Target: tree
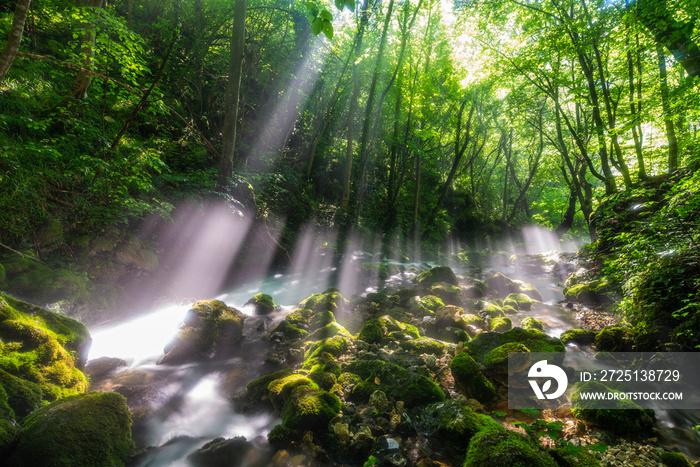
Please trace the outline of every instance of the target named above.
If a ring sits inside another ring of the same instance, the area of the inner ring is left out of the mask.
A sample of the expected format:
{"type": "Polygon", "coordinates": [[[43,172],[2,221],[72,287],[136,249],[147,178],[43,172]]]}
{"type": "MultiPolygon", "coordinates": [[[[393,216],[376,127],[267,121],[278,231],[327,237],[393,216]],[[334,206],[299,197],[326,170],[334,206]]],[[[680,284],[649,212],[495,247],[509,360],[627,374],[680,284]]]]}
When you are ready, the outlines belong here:
{"type": "Polygon", "coordinates": [[[7,43],[0,57],[0,81],[3,81],[19,49],[29,8],[32,0],[18,0],[16,5],[11,28],[7,43]]]}

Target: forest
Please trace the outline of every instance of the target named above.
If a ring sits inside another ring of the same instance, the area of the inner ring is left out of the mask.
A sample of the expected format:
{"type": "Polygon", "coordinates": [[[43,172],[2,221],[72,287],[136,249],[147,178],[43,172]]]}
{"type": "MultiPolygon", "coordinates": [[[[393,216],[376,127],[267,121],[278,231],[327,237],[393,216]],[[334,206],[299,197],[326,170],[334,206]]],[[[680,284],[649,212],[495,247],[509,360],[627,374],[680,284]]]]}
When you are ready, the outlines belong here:
{"type": "Polygon", "coordinates": [[[144,427],[163,412],[140,405],[146,397],[130,372],[143,371],[133,360],[86,370],[90,337],[105,324],[139,316],[167,304],[188,302],[187,318],[157,364],[221,359],[218,333],[231,333],[246,352],[261,353],[245,372],[247,385],[226,387],[237,414],[267,410],[281,415],[282,423],[264,429],[266,449],[238,437],[198,449],[176,437],[193,465],[244,465],[615,465],[615,455],[591,448],[579,458],[570,436],[584,436],[591,446],[610,444],[606,429],[627,436],[621,456],[649,456],[640,465],[681,465],[700,458],[700,414],[678,416],[669,426],[688,431],[691,441],[644,441],[661,426],[637,409],[638,418],[608,420],[576,408],[560,421],[504,408],[503,358],[510,352],[562,351],[572,343],[606,352],[696,351],[700,346],[700,8],[699,0],[139,0],[0,0],[0,217],[0,464],[37,465],[22,458],[50,441],[26,442],[43,418],[62,417],[63,398],[88,420],[97,406],[110,414],[111,452],[84,457],[40,451],[62,465],[171,465],[158,456],[169,450],[144,427]],[[481,434],[496,430],[499,445],[520,445],[504,420],[517,426],[532,445],[502,461],[481,434]],[[403,416],[432,436],[447,437],[449,448],[425,452],[401,422],[403,416]],[[287,299],[254,281],[289,280],[303,274],[320,282],[285,282],[302,295],[287,299]],[[322,407],[320,419],[292,412],[300,387],[322,407]],[[420,377],[403,360],[361,357],[395,350],[423,357],[420,377]],[[552,301],[561,315],[576,314],[561,330],[540,314],[552,301]],[[204,351],[185,336],[199,331],[216,345],[204,351]],[[459,429],[437,420],[442,412],[471,421],[459,429]],[[398,387],[416,386],[428,399],[413,400],[398,387]],[[557,300],[547,298],[537,278],[546,275],[557,300]],[[545,235],[556,254],[533,246],[545,235]],[[603,429],[603,435],[582,432],[579,423],[603,429]],[[251,291],[245,299],[233,298],[235,286],[251,291]],[[311,419],[311,440],[300,431],[311,419]],[[361,403],[375,408],[371,423],[361,403]],[[569,420],[577,431],[561,430],[569,420]]]}

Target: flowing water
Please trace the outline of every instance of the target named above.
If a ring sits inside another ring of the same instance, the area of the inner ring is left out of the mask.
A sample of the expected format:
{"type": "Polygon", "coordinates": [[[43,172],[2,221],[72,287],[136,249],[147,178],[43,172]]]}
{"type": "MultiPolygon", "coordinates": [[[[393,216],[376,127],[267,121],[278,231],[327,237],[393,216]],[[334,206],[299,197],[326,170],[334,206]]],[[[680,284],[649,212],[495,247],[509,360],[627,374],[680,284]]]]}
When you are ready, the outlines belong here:
{"type": "MultiPolygon", "coordinates": [[[[321,292],[331,285],[338,286],[344,295],[374,291],[382,285],[361,269],[361,262],[380,259],[377,255],[357,252],[346,256],[342,262],[337,258],[320,256],[288,274],[275,274],[239,287],[217,297],[247,315],[243,338],[234,357],[224,361],[194,363],[182,365],[156,365],[166,343],[172,338],[191,303],[181,303],[146,312],[141,316],[123,323],[96,326],[91,329],[93,344],[89,358],[114,357],[125,360],[127,365],[109,376],[93,378],[92,390],[114,390],[126,396],[134,418],[133,434],[139,450],[147,446],[157,446],[135,460],[136,466],[186,466],[186,456],[214,438],[243,436],[259,449],[259,457],[250,461],[251,465],[262,462],[265,454],[267,432],[280,421],[274,413],[246,414],[237,409],[234,397],[243,393],[247,382],[272,370],[265,367],[264,359],[269,346],[260,336],[285,317],[297,303],[314,293],[321,292]],[[271,314],[263,317],[254,315],[253,309],[245,304],[250,297],[261,292],[270,294],[281,307],[271,314]]],[[[534,304],[531,310],[511,316],[516,326],[528,316],[544,321],[548,335],[558,337],[567,329],[580,327],[575,311],[558,304],[562,299],[562,274],[524,274],[500,261],[489,261],[484,268],[470,269],[451,264],[458,276],[484,278],[497,271],[515,279],[521,279],[535,286],[543,297],[543,302],[534,304]]],[[[697,412],[665,411],[658,414],[659,426],[667,445],[679,445],[692,459],[698,456],[698,438],[690,428],[700,422],[697,412]]],[[[409,276],[400,274],[389,278],[385,284],[397,286],[405,284],[409,276]]],[[[533,242],[536,254],[551,245],[533,242]]],[[[570,348],[571,362],[575,363],[577,348],[570,348]]],[[[433,265],[399,264],[403,267],[433,265]]]]}

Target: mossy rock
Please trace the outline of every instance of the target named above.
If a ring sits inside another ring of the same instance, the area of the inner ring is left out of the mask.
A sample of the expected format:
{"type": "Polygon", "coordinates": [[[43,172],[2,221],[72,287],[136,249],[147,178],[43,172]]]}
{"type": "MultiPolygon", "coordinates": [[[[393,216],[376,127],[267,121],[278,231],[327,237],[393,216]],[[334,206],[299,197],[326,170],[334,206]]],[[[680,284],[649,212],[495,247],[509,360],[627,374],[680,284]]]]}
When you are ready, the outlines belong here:
{"type": "Polygon", "coordinates": [[[462,306],[462,302],[461,289],[457,286],[444,282],[440,282],[430,286],[429,292],[431,295],[439,297],[442,302],[448,305],[462,306]]]}
{"type": "Polygon", "coordinates": [[[557,352],[561,353],[561,359],[553,363],[561,363],[564,357],[565,347],[560,339],[548,336],[546,334],[536,330],[515,327],[512,329],[502,333],[497,333],[491,332],[478,334],[469,343],[465,344],[469,352],[474,358],[477,361],[483,362],[484,357],[492,350],[506,343],[513,342],[522,344],[528,348],[531,352],[557,352]]]}
{"type": "Polygon", "coordinates": [[[245,464],[247,454],[254,448],[243,436],[227,439],[219,437],[205,444],[195,452],[187,456],[187,460],[196,467],[225,467],[245,464]]]}
{"type": "Polygon", "coordinates": [[[586,450],[578,450],[575,455],[570,452],[564,447],[550,451],[553,457],[561,467],[601,467],[602,464],[599,462],[593,454],[586,450]]]}
{"type": "Polygon", "coordinates": [[[362,271],[368,274],[372,277],[376,278],[382,281],[386,280],[390,275],[386,265],[376,262],[365,262],[360,265],[362,271]]]}
{"type": "Polygon", "coordinates": [[[176,337],[164,348],[164,356],[159,363],[164,364],[176,364],[191,361],[225,357],[231,353],[235,345],[242,337],[243,324],[245,316],[239,311],[218,300],[197,301],[186,315],[176,337]]]}
{"type": "MultiPolygon", "coordinates": [[[[502,345],[492,350],[486,355],[483,362],[489,372],[503,375],[508,373],[509,365],[509,353],[522,353],[522,356],[518,355],[516,368],[520,371],[530,366],[531,362],[529,355],[530,351],[527,347],[520,343],[511,342],[502,345]]],[[[510,358],[516,358],[512,356],[510,358]]]]}
{"type": "Polygon", "coordinates": [[[436,383],[425,377],[394,364],[378,360],[369,360],[367,361],[356,361],[349,364],[345,371],[358,375],[368,386],[367,390],[372,389],[367,396],[378,389],[382,390],[386,395],[398,401],[403,401],[408,408],[445,400],[445,394],[436,383]],[[379,387],[374,383],[379,382],[379,387]]]}
{"type": "Polygon", "coordinates": [[[271,381],[267,387],[269,400],[271,401],[274,408],[281,410],[284,405],[295,388],[303,386],[307,386],[313,389],[319,389],[317,384],[306,376],[299,374],[292,374],[285,377],[271,381]]]}
{"type": "Polygon", "coordinates": [[[571,397],[572,405],[571,413],[574,417],[587,423],[619,434],[634,433],[649,433],[655,424],[654,411],[650,409],[643,409],[629,399],[619,399],[604,401],[609,408],[597,408],[603,405],[600,400],[583,400],[581,392],[609,393],[620,392],[611,389],[599,382],[593,381],[581,384],[571,397]]]}
{"type": "Polygon", "coordinates": [[[374,319],[372,320],[368,320],[363,326],[357,336],[357,338],[370,344],[381,344],[384,339],[384,329],[381,323],[378,320],[374,319]]]}
{"type": "Polygon", "coordinates": [[[30,412],[37,404],[37,396],[43,401],[53,401],[62,397],[83,393],[87,390],[88,384],[84,375],[76,366],[75,356],[86,354],[90,338],[84,325],[68,318],[62,317],[44,309],[0,295],[0,371],[3,371],[7,392],[13,404],[17,404],[17,416],[23,416],[30,412]]]}
{"type": "Polygon", "coordinates": [[[565,298],[570,301],[577,302],[590,306],[593,306],[601,304],[607,304],[613,301],[609,295],[611,289],[606,278],[601,280],[595,280],[590,282],[580,283],[564,289],[565,298]]]}
{"type": "Polygon", "coordinates": [[[666,451],[660,455],[661,460],[664,465],[668,467],[692,467],[692,464],[690,462],[682,453],[666,451]]]}
{"type": "Polygon", "coordinates": [[[410,324],[403,323],[389,315],[385,315],[366,322],[357,337],[370,343],[384,344],[390,341],[403,341],[420,338],[420,333],[416,327],[410,324]]]}
{"type": "Polygon", "coordinates": [[[529,311],[531,309],[533,301],[528,295],[521,293],[511,293],[505,298],[504,302],[504,306],[511,306],[519,310],[529,311]]]}
{"type": "Polygon", "coordinates": [[[523,319],[521,323],[521,328],[531,330],[536,330],[541,332],[545,332],[546,326],[544,322],[540,320],[536,319],[532,317],[528,317],[523,319]]]}
{"type": "Polygon", "coordinates": [[[300,308],[306,308],[311,310],[316,313],[325,311],[329,311],[335,314],[343,310],[349,303],[336,288],[330,288],[321,293],[312,295],[300,304],[300,308]]]}
{"type": "Polygon", "coordinates": [[[0,416],[0,460],[3,460],[11,451],[20,433],[20,427],[10,418],[0,416]]]}
{"type": "Polygon", "coordinates": [[[253,305],[257,315],[266,315],[272,312],[276,307],[273,299],[269,294],[259,293],[254,296],[248,300],[245,305],[253,305]]]}
{"type": "Polygon", "coordinates": [[[578,345],[590,345],[594,343],[596,339],[597,333],[596,331],[583,329],[571,329],[564,332],[560,337],[560,338],[565,345],[570,342],[574,343],[578,345]]]}
{"type": "Polygon", "coordinates": [[[511,293],[520,293],[520,288],[519,284],[508,277],[499,272],[497,272],[485,280],[486,288],[487,292],[495,297],[502,298],[511,293]]]}
{"type": "Polygon", "coordinates": [[[412,278],[412,281],[422,288],[428,289],[437,283],[441,282],[453,285],[458,287],[458,280],[451,268],[444,266],[438,266],[426,271],[425,271],[412,278]]]}
{"type": "Polygon", "coordinates": [[[530,284],[520,280],[513,280],[518,285],[519,289],[519,293],[521,293],[527,296],[534,301],[542,301],[543,299],[541,295],[534,286],[530,284]]]}
{"type": "Polygon", "coordinates": [[[511,318],[507,317],[497,317],[492,319],[488,322],[492,332],[504,332],[512,329],[513,325],[511,318]]]}
{"type": "Polygon", "coordinates": [[[633,347],[632,334],[630,329],[619,326],[609,326],[600,330],[597,334],[595,340],[596,347],[599,351],[606,352],[627,352],[632,351],[633,347]]]}
{"type": "Polygon", "coordinates": [[[39,263],[30,263],[29,270],[7,280],[7,291],[22,296],[30,296],[38,302],[47,304],[65,300],[75,303],[85,302],[91,296],[87,289],[88,281],[86,276],[67,269],[55,269],[39,263]]]}
{"type": "Polygon", "coordinates": [[[462,298],[466,300],[467,299],[479,299],[485,296],[487,291],[487,287],[485,283],[477,279],[473,279],[470,285],[462,287],[462,298]]]}
{"type": "Polygon", "coordinates": [[[352,339],[342,335],[336,335],[336,336],[318,341],[312,344],[306,352],[304,356],[305,360],[317,358],[322,354],[327,353],[334,357],[338,357],[346,352],[352,341],[352,339]]]}
{"type": "Polygon", "coordinates": [[[559,467],[552,456],[541,447],[525,436],[512,431],[502,430],[490,430],[477,433],[470,442],[463,467],[559,467]]]}
{"type": "Polygon", "coordinates": [[[319,328],[310,335],[308,336],[308,340],[312,341],[316,341],[325,339],[333,337],[339,335],[348,338],[352,339],[353,336],[340,324],[334,321],[324,326],[319,328]]]}
{"type": "Polygon", "coordinates": [[[435,339],[425,338],[418,339],[410,340],[401,343],[400,345],[403,349],[415,354],[430,354],[438,356],[442,355],[446,351],[446,346],[444,342],[435,339]]]}
{"type": "Polygon", "coordinates": [[[124,466],[135,445],[131,437],[131,417],[124,397],[117,393],[93,393],[68,397],[37,410],[25,419],[22,425],[23,432],[15,449],[7,461],[8,466],[114,466],[124,466]]]}
{"type": "Polygon", "coordinates": [[[331,393],[308,386],[299,386],[293,389],[281,412],[281,416],[284,426],[290,429],[298,429],[309,430],[322,429],[327,427],[329,421],[336,416],[341,411],[342,404],[338,397],[331,393]]]}
{"type": "Polygon", "coordinates": [[[309,332],[303,329],[298,328],[286,320],[282,320],[271,332],[272,333],[279,332],[283,334],[285,338],[290,339],[302,339],[306,338],[309,334],[309,332]]]}
{"type": "Polygon", "coordinates": [[[438,309],[435,314],[435,323],[438,330],[447,327],[456,327],[461,328],[463,327],[462,320],[462,315],[464,312],[463,308],[453,305],[445,305],[438,309]]]}
{"type": "Polygon", "coordinates": [[[493,385],[482,373],[479,366],[471,356],[465,352],[457,354],[452,360],[450,364],[451,371],[456,384],[462,388],[466,396],[477,400],[483,403],[489,403],[496,396],[496,391],[493,385]]]}
{"type": "Polygon", "coordinates": [[[274,426],[267,436],[268,442],[274,449],[284,449],[289,447],[293,442],[298,440],[299,436],[299,431],[291,429],[281,424],[279,424],[274,426]]]}
{"type": "Polygon", "coordinates": [[[12,375],[3,370],[0,370],[0,387],[3,388],[7,398],[7,404],[12,410],[17,417],[22,418],[28,415],[42,405],[42,391],[40,385],[20,378],[12,375]]]}
{"type": "Polygon", "coordinates": [[[476,413],[469,407],[454,400],[447,401],[431,404],[420,411],[420,422],[424,431],[428,432],[429,436],[434,440],[436,445],[447,445],[463,452],[467,448],[472,437],[480,431],[488,430],[499,431],[503,429],[499,423],[489,416],[476,413]]]}
{"type": "Polygon", "coordinates": [[[483,315],[489,318],[495,318],[505,316],[505,312],[503,310],[500,306],[493,302],[489,302],[481,311],[483,315]]]}
{"type": "Polygon", "coordinates": [[[262,376],[250,382],[246,386],[246,398],[252,402],[257,402],[270,401],[269,396],[268,385],[272,382],[276,380],[290,376],[292,372],[288,370],[281,370],[270,374],[262,376]]]}
{"type": "Polygon", "coordinates": [[[439,308],[446,304],[438,297],[433,295],[426,295],[420,298],[420,304],[427,310],[432,313],[436,312],[439,308]]]}
{"type": "Polygon", "coordinates": [[[471,337],[468,332],[462,329],[450,326],[438,331],[436,337],[442,341],[454,343],[465,342],[469,341],[471,337]]]}

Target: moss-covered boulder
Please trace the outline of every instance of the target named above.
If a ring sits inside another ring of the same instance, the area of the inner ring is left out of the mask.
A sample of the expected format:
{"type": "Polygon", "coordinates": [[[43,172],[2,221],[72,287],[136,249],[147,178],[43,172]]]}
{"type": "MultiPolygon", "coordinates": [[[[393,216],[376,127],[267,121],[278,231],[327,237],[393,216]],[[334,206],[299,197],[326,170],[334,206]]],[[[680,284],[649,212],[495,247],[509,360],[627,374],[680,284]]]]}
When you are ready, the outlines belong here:
{"type": "Polygon", "coordinates": [[[248,301],[245,305],[251,305],[255,308],[255,313],[259,315],[266,315],[272,312],[276,307],[273,299],[269,294],[259,293],[252,297],[248,301]]]}
{"type": "Polygon", "coordinates": [[[487,293],[496,297],[502,298],[511,293],[520,293],[520,287],[518,283],[499,272],[497,272],[485,280],[487,293]]]}
{"type": "Polygon", "coordinates": [[[613,301],[610,297],[611,289],[610,285],[606,279],[600,279],[576,284],[564,289],[565,298],[570,301],[592,306],[611,303],[613,301]]]}
{"type": "Polygon", "coordinates": [[[561,361],[564,357],[565,346],[560,339],[548,336],[544,333],[536,330],[515,327],[512,329],[502,333],[497,333],[491,332],[478,334],[475,338],[465,345],[469,353],[478,361],[482,362],[487,353],[503,344],[513,342],[522,344],[532,352],[562,352],[561,361]]]}
{"type": "Polygon", "coordinates": [[[431,295],[439,297],[442,302],[449,305],[462,306],[462,302],[461,289],[457,286],[444,282],[434,284],[430,287],[429,292],[431,295]]]}
{"type": "Polygon", "coordinates": [[[427,310],[432,313],[436,312],[439,308],[446,304],[438,297],[434,295],[426,295],[420,298],[420,304],[427,310]]]}
{"type": "Polygon", "coordinates": [[[512,293],[507,296],[503,302],[504,306],[510,306],[515,308],[519,310],[529,311],[531,309],[533,301],[528,295],[521,293],[512,293]]]}
{"type": "Polygon", "coordinates": [[[243,437],[236,437],[229,439],[218,437],[204,445],[186,458],[193,465],[197,467],[224,467],[241,465],[245,465],[247,455],[255,448],[243,437]]]}
{"type": "Polygon", "coordinates": [[[239,311],[218,300],[197,301],[187,313],[177,335],[164,349],[165,354],[159,363],[164,364],[174,364],[211,358],[216,358],[228,356],[235,345],[242,337],[243,324],[245,316],[239,311]]]}
{"type": "Polygon", "coordinates": [[[629,399],[611,399],[604,402],[607,408],[599,408],[604,404],[599,400],[589,400],[582,397],[582,392],[589,392],[605,394],[619,392],[609,388],[600,382],[593,381],[582,384],[571,396],[572,406],[571,412],[574,417],[587,423],[619,434],[634,433],[648,433],[655,424],[654,411],[650,409],[643,409],[629,399]]]}
{"type": "Polygon", "coordinates": [[[256,403],[263,402],[267,402],[272,403],[269,396],[268,386],[274,381],[280,379],[290,376],[293,373],[289,370],[282,370],[266,375],[264,375],[250,382],[246,386],[246,399],[250,402],[256,403]]]}
{"type": "Polygon", "coordinates": [[[470,442],[463,467],[559,467],[552,456],[543,448],[525,436],[512,431],[500,430],[491,430],[478,432],[470,442]]]}
{"type": "Polygon", "coordinates": [[[663,464],[667,467],[692,467],[693,463],[692,465],[690,462],[682,453],[666,451],[661,454],[660,458],[663,464]]]}
{"type": "Polygon", "coordinates": [[[134,447],[131,435],[131,418],[124,397],[115,393],[90,393],[85,395],[71,396],[55,402],[36,411],[26,418],[22,425],[23,432],[15,449],[7,461],[7,466],[123,466],[134,447]]]}
{"type": "Polygon", "coordinates": [[[630,329],[620,326],[609,326],[600,330],[595,337],[596,348],[600,351],[605,352],[628,352],[633,350],[633,337],[630,329]]]}
{"type": "Polygon", "coordinates": [[[21,416],[29,412],[36,404],[36,395],[40,394],[40,400],[53,401],[62,397],[83,393],[87,390],[87,380],[77,367],[80,357],[85,358],[90,344],[90,338],[85,326],[78,322],[43,309],[14,299],[5,295],[0,295],[0,369],[11,403],[17,403],[17,415],[21,416]]]}
{"type": "Polygon", "coordinates": [[[471,299],[479,299],[485,296],[487,291],[487,287],[485,283],[477,279],[473,279],[470,284],[462,287],[462,298],[466,300],[471,299]]]}
{"type": "Polygon", "coordinates": [[[293,389],[281,412],[282,421],[284,426],[290,429],[302,430],[312,430],[326,428],[330,420],[339,414],[342,406],[341,402],[337,396],[326,391],[320,390],[311,386],[298,386],[293,389]]]}
{"type": "Polygon", "coordinates": [[[353,336],[349,333],[345,327],[334,321],[324,326],[317,329],[312,333],[308,336],[307,340],[316,341],[330,338],[339,335],[351,339],[353,336]]]}
{"type": "Polygon", "coordinates": [[[463,452],[467,448],[472,437],[481,431],[488,430],[499,431],[503,429],[499,423],[489,416],[474,412],[471,408],[453,399],[442,402],[431,404],[420,411],[420,422],[424,431],[428,432],[429,436],[435,440],[435,445],[453,447],[463,452]]]}
{"type": "Polygon", "coordinates": [[[283,320],[271,331],[271,335],[275,333],[280,333],[287,339],[302,339],[306,338],[309,334],[309,332],[296,326],[287,321],[288,320],[283,320]]]}
{"type": "Polygon", "coordinates": [[[403,341],[420,338],[420,334],[417,328],[411,324],[403,323],[388,315],[384,315],[376,319],[369,320],[364,324],[357,337],[365,342],[379,344],[384,344],[390,341],[403,341]]]}
{"type": "Polygon", "coordinates": [[[520,343],[512,342],[501,345],[487,353],[484,359],[484,364],[488,373],[500,375],[507,375],[509,368],[509,358],[516,358],[514,368],[517,371],[521,371],[527,368],[531,365],[530,352],[528,348],[520,343]],[[509,356],[513,353],[521,354],[523,355],[509,356]]]}
{"type": "Polygon", "coordinates": [[[319,389],[317,384],[306,376],[299,374],[292,374],[272,381],[267,385],[268,397],[274,408],[281,410],[289,398],[293,390],[298,387],[307,386],[313,389],[319,389]]]}
{"type": "Polygon", "coordinates": [[[451,372],[456,384],[463,392],[467,397],[472,398],[484,403],[491,402],[497,393],[492,383],[484,376],[475,360],[467,352],[462,352],[455,355],[450,364],[451,372]]]}
{"type": "Polygon", "coordinates": [[[425,338],[420,338],[406,341],[401,343],[400,347],[405,350],[415,354],[430,354],[438,356],[443,354],[447,347],[445,343],[437,339],[425,338]]]}
{"type": "Polygon", "coordinates": [[[452,305],[447,305],[439,308],[435,314],[435,323],[438,330],[449,326],[452,327],[463,328],[462,317],[464,310],[460,307],[452,305]]]}
{"type": "Polygon", "coordinates": [[[529,330],[536,330],[541,332],[545,332],[546,326],[544,322],[535,318],[531,317],[526,317],[528,318],[523,319],[521,323],[521,328],[529,330]]]}
{"type": "Polygon", "coordinates": [[[329,311],[335,314],[341,311],[350,304],[342,295],[338,289],[332,287],[327,289],[322,293],[318,294],[314,294],[299,304],[301,309],[309,309],[316,313],[325,311],[329,311]]]}
{"type": "Polygon", "coordinates": [[[592,453],[586,450],[577,450],[575,454],[565,447],[561,447],[554,450],[550,450],[550,453],[560,467],[601,467],[602,465],[592,453]]]}
{"type": "Polygon", "coordinates": [[[378,360],[369,360],[367,361],[356,361],[349,364],[345,370],[358,376],[363,380],[363,387],[357,388],[363,393],[358,395],[362,397],[371,395],[375,390],[382,390],[387,396],[399,401],[403,401],[408,408],[442,401],[446,398],[444,393],[437,384],[430,379],[394,364],[378,360]]]}
{"type": "Polygon", "coordinates": [[[596,339],[597,333],[596,331],[583,329],[569,329],[563,333],[560,337],[561,341],[565,344],[572,343],[579,345],[590,345],[594,343],[596,339]]]}
{"type": "Polygon", "coordinates": [[[451,268],[444,266],[438,266],[426,271],[425,271],[412,278],[412,281],[422,288],[427,289],[438,283],[445,283],[458,286],[458,280],[451,268]]]}
{"type": "Polygon", "coordinates": [[[369,275],[371,279],[378,279],[382,281],[386,280],[390,275],[389,271],[386,265],[378,262],[365,262],[360,265],[361,270],[366,274],[369,275]]]}
{"type": "Polygon", "coordinates": [[[496,317],[489,320],[489,325],[492,332],[504,332],[512,329],[513,325],[511,318],[507,317],[496,317]]]}
{"type": "Polygon", "coordinates": [[[483,315],[489,318],[495,318],[505,316],[505,313],[501,307],[497,303],[493,302],[488,302],[481,311],[483,315]]]}

